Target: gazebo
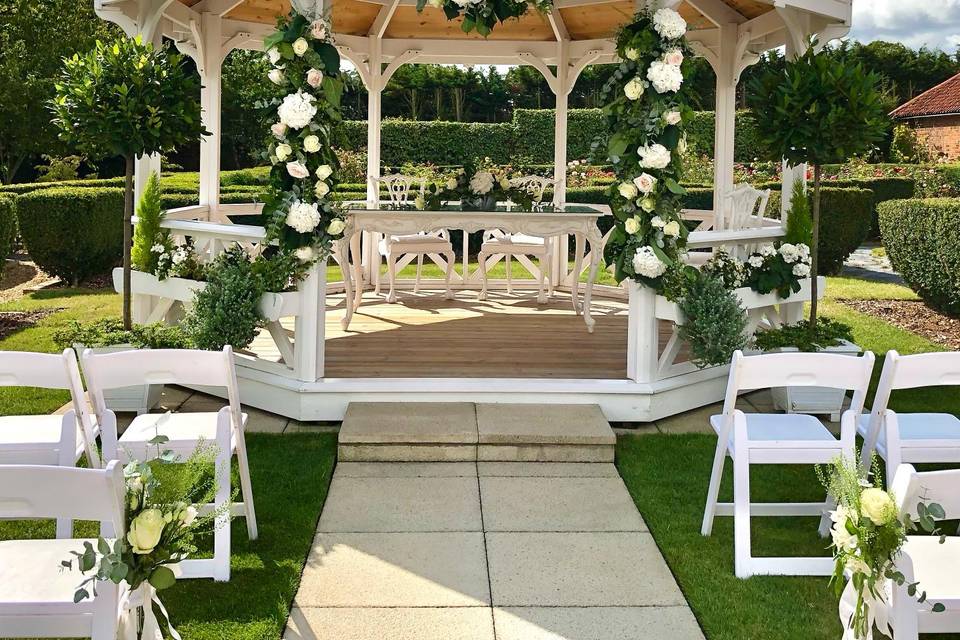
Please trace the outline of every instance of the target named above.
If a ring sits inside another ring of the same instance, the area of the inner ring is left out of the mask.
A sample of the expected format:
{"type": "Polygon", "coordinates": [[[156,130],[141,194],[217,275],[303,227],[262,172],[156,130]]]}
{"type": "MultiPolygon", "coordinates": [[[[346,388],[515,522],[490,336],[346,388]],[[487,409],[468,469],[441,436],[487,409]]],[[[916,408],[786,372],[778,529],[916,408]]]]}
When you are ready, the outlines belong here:
{"type": "MultiPolygon", "coordinates": [[[[357,400],[477,401],[599,403],[609,420],[651,420],[713,402],[722,398],[726,367],[698,369],[686,360],[674,327],[680,319],[675,306],[643,286],[598,287],[597,295],[611,302],[597,326],[617,325],[592,335],[604,344],[583,344],[580,336],[570,336],[566,347],[532,335],[530,352],[521,357],[544,362],[526,371],[483,368],[484,354],[459,354],[478,363],[474,374],[461,365],[452,376],[418,364],[419,353],[390,353],[396,335],[376,340],[377,327],[336,336],[331,306],[344,288],[343,283],[327,282],[323,266],[314,269],[296,292],[279,294],[264,308],[269,330],[238,362],[238,373],[247,403],[300,419],[341,419],[347,403],[357,400]],[[369,359],[367,370],[340,366],[365,350],[382,356],[369,359]],[[569,361],[585,361],[581,374],[569,361]]],[[[556,96],[554,171],[556,204],[564,204],[567,161],[567,97],[584,67],[617,61],[612,36],[642,3],[622,0],[555,0],[553,10],[544,16],[533,11],[497,26],[488,38],[462,31],[459,24],[431,6],[418,13],[415,0],[327,0],[336,47],[356,68],[368,91],[368,202],[379,201],[381,97],[387,82],[401,65],[411,63],[530,65],[542,73],[556,96]]],[[[258,206],[220,203],[221,65],[226,55],[235,48],[262,49],[263,38],[272,32],[278,17],[291,11],[288,0],[95,0],[98,15],[155,44],[167,36],[195,60],[203,84],[201,99],[205,128],[212,133],[201,144],[199,205],[169,212],[166,225],[176,234],[207,242],[213,247],[264,240],[263,228],[229,224],[228,215],[258,213],[258,206]]],[[[764,51],[784,45],[788,56],[804,51],[813,35],[820,45],[848,33],[852,0],[666,0],[660,4],[677,9],[688,23],[688,41],[716,72],[715,188],[713,210],[687,212],[702,225],[689,236],[689,248],[746,245],[783,236],[783,215],[759,228],[742,231],[712,231],[712,221],[734,184],[735,91],[741,74],[764,51]]],[[[168,283],[134,282],[136,319],[154,321],[168,317],[173,301],[189,302],[190,290],[168,283]]],[[[741,297],[752,325],[797,320],[810,293],[809,287],[785,300],[755,294],[741,297]]],[[[365,234],[362,251],[354,251],[354,261],[363,263],[358,288],[371,283],[375,266],[373,234],[365,234]]],[[[580,278],[560,255],[549,267],[555,281],[570,288],[580,278]]],[[[137,161],[138,193],[150,173],[160,170],[158,157],[137,161]]],[[[782,208],[788,208],[791,182],[804,176],[802,167],[783,171],[782,208]]],[[[549,325],[549,314],[539,313],[540,333],[562,336],[564,329],[549,325]]],[[[418,334],[426,347],[450,332],[422,330],[418,334]]],[[[473,331],[480,318],[461,325],[473,331]]],[[[470,288],[465,270],[461,288],[470,288]]],[[[388,325],[407,321],[381,318],[388,325]]]]}

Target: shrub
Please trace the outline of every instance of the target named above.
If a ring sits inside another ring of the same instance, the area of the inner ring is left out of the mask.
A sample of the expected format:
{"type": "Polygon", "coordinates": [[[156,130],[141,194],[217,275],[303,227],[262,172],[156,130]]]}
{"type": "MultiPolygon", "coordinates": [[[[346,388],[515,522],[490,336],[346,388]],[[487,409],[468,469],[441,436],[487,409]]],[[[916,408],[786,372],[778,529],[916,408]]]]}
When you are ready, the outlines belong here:
{"type": "Polygon", "coordinates": [[[812,243],[812,221],[809,200],[803,181],[797,180],[793,185],[790,203],[790,209],[787,213],[786,232],[784,241],[791,244],[804,244],[808,246],[812,243]]]}
{"type": "Polygon", "coordinates": [[[802,352],[815,352],[829,347],[838,346],[845,340],[852,342],[853,338],[851,326],[826,318],[819,318],[816,325],[815,329],[811,330],[811,326],[808,320],[803,320],[795,324],[782,326],[778,328],[764,330],[757,333],[754,338],[754,346],[764,352],[787,348],[797,349],[802,352]]]}
{"type": "Polygon", "coordinates": [[[168,249],[172,243],[168,230],[161,229],[164,213],[160,204],[160,184],[158,175],[154,172],[148,180],[146,187],[142,195],[136,212],[137,222],[134,230],[133,245],[131,249],[131,261],[133,268],[146,273],[155,273],[158,265],[159,254],[153,251],[153,247],[158,244],[168,249]]]}
{"type": "Polygon", "coordinates": [[[122,228],[123,190],[119,188],[60,188],[35,190],[17,198],[17,214],[20,232],[27,251],[41,269],[75,286],[87,278],[106,273],[122,259],[122,228]]]}
{"type": "Polygon", "coordinates": [[[108,347],[118,345],[129,344],[135,348],[170,349],[190,348],[191,344],[181,326],[167,326],[161,323],[146,325],[133,325],[130,330],[125,330],[121,319],[115,319],[103,319],[90,322],[82,322],[76,321],[54,332],[53,339],[58,348],[63,349],[79,344],[89,348],[108,347]]]}
{"type": "Polygon", "coordinates": [[[16,235],[17,231],[16,214],[16,196],[0,193],[0,275],[2,275],[6,257],[11,253],[16,235]]]}
{"type": "Polygon", "coordinates": [[[699,272],[695,279],[688,286],[678,305],[686,319],[678,330],[679,337],[689,345],[691,360],[699,367],[720,365],[729,363],[733,352],[742,348],[746,342],[745,330],[747,323],[746,314],[735,295],[724,286],[723,280],[706,273],[699,272]]]}
{"type": "Polygon", "coordinates": [[[259,302],[263,292],[261,280],[254,275],[249,257],[240,248],[222,253],[208,268],[208,278],[206,286],[194,295],[194,304],[184,320],[183,325],[196,347],[202,349],[219,350],[228,344],[239,350],[247,346],[254,340],[263,321],[259,313],[259,302]]]}
{"type": "Polygon", "coordinates": [[[930,161],[930,155],[927,149],[920,141],[915,130],[911,127],[905,124],[899,124],[894,127],[892,140],[890,150],[890,158],[895,162],[920,163],[930,161]]]}
{"type": "Polygon", "coordinates": [[[880,205],[880,223],[884,244],[894,267],[929,306],[952,315],[960,315],[960,199],[913,199],[886,202],[880,205]]]}

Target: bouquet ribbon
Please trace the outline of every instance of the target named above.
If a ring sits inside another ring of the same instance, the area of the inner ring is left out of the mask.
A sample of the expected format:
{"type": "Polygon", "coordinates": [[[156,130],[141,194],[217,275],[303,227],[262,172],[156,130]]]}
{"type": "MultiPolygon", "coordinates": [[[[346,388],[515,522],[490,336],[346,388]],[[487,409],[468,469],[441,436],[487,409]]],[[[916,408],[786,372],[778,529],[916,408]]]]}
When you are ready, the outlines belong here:
{"type": "Polygon", "coordinates": [[[854,586],[853,580],[849,580],[846,585],[839,601],[839,615],[843,630],[842,640],[873,640],[873,630],[875,626],[886,634],[891,635],[888,604],[883,596],[876,597],[866,588],[862,596],[866,619],[866,636],[861,638],[857,635],[853,625],[853,620],[860,595],[854,586]]]}
{"type": "Polygon", "coordinates": [[[169,616],[164,606],[157,596],[156,590],[146,582],[129,594],[124,611],[121,617],[118,632],[118,640],[163,640],[163,636],[153,605],[157,606],[165,622],[170,636],[175,640],[183,640],[170,621],[169,616]],[[138,633],[138,624],[139,620],[138,611],[142,611],[142,632],[138,633]]]}

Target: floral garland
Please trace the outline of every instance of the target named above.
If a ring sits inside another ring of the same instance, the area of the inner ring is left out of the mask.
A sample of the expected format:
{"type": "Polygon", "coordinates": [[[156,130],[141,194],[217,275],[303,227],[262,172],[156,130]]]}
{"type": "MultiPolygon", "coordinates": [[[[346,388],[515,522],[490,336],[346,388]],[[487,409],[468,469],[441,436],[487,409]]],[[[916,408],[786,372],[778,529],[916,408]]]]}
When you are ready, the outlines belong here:
{"type": "Polygon", "coordinates": [[[339,71],[340,56],[331,40],[331,30],[324,18],[311,21],[293,10],[289,17],[280,19],[276,32],[264,39],[266,55],[272,67],[268,74],[269,81],[290,91],[283,99],[272,103],[278,119],[271,127],[271,137],[266,155],[271,164],[270,189],[262,212],[268,241],[276,240],[282,252],[293,253],[305,265],[328,256],[333,242],[342,236],[345,226],[341,210],[327,198],[337,181],[339,163],[331,145],[332,128],[341,121],[340,102],[344,87],[339,71]]]}
{"type": "Polygon", "coordinates": [[[531,5],[541,13],[549,13],[553,7],[553,0],[418,0],[416,7],[418,12],[422,12],[426,5],[443,10],[448,20],[453,20],[462,17],[461,29],[466,33],[476,30],[480,35],[487,37],[492,31],[497,22],[502,23],[511,18],[518,18],[525,15],[531,5]]]}
{"type": "Polygon", "coordinates": [[[623,60],[603,90],[604,111],[611,133],[607,140],[607,160],[613,167],[618,179],[609,192],[616,225],[605,250],[606,263],[615,265],[616,280],[632,279],[659,290],[664,287],[664,276],[670,269],[681,266],[688,232],[680,216],[685,191],[680,185],[682,158],[686,145],[683,123],[692,113],[679,92],[683,81],[683,67],[689,48],[684,38],[686,23],[679,13],[668,7],[653,12],[644,9],[635,15],[633,22],[623,27],[617,37],[617,53],[623,60]]]}

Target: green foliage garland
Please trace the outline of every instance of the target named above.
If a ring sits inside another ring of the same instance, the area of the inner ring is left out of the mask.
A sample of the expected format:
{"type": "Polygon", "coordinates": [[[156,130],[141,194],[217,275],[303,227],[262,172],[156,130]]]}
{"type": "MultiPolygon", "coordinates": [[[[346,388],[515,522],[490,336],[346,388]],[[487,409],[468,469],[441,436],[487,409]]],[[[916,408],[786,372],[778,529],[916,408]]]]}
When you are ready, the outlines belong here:
{"type": "Polygon", "coordinates": [[[685,191],[680,185],[683,152],[686,146],[682,123],[693,116],[681,93],[682,73],[689,51],[684,36],[686,25],[680,15],[671,9],[664,9],[639,11],[631,23],[623,27],[617,38],[617,53],[623,60],[605,87],[601,98],[610,133],[606,141],[607,160],[613,167],[620,183],[610,186],[609,193],[616,226],[605,249],[606,263],[615,265],[616,280],[632,279],[657,289],[663,289],[663,276],[669,269],[679,267],[686,242],[687,230],[680,217],[685,191]]]}
{"type": "Polygon", "coordinates": [[[461,30],[468,33],[475,30],[481,35],[486,37],[490,34],[497,23],[502,23],[511,18],[519,18],[526,14],[530,5],[541,13],[549,13],[553,7],[553,0],[418,0],[416,7],[419,14],[428,5],[434,8],[442,9],[448,20],[453,20],[462,16],[461,30]]]}

